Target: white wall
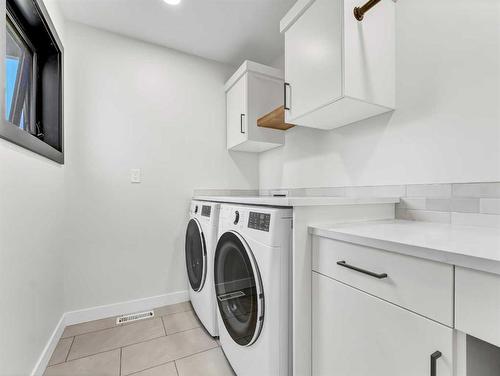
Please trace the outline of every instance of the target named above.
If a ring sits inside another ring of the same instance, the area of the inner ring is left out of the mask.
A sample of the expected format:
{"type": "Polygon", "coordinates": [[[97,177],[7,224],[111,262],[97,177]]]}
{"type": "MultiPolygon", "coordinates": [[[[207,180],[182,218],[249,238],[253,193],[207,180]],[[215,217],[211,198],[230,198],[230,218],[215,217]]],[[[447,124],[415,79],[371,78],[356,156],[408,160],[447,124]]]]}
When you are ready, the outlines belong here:
{"type": "Polygon", "coordinates": [[[234,68],[73,23],[68,23],[66,50],[66,98],[68,203],[67,244],[65,256],[66,309],[71,310],[173,292],[187,289],[184,261],[184,236],[190,198],[194,188],[258,188],[258,157],[243,153],[227,153],[225,146],[225,98],[223,84],[234,68]],[[130,168],[142,168],[143,184],[131,184],[129,178],[130,168]]]}
{"type": "Polygon", "coordinates": [[[426,183],[500,181],[500,2],[496,0],[417,0],[419,1],[397,1],[397,109],[394,113],[383,115],[331,131],[322,131],[298,127],[287,131],[285,146],[262,154],[260,158],[260,188],[345,186],[426,183]]]}
{"type": "MultiPolygon", "coordinates": [[[[64,310],[62,248],[61,240],[65,199],[65,168],[33,153],[0,139],[0,349],[0,375],[29,375],[64,310]]],[[[49,0],[46,5],[61,38],[64,42],[64,23],[57,6],[49,0]]],[[[4,69],[5,33],[1,33],[0,60],[0,87],[4,88],[4,69]]],[[[0,29],[5,30],[5,16],[0,23],[0,29]]],[[[5,9],[5,0],[0,0],[0,9],[5,9]]],[[[3,89],[0,102],[4,106],[3,89]]],[[[5,111],[2,107],[2,120],[5,111]]]]}

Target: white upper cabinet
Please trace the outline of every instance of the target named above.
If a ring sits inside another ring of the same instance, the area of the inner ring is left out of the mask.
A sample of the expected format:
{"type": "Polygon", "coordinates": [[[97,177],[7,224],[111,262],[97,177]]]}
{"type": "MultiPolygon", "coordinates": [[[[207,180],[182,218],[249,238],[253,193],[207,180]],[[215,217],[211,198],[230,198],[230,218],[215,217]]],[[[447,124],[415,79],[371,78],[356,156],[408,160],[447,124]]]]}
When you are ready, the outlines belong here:
{"type": "Polygon", "coordinates": [[[285,79],[286,85],[285,122],[293,124],[324,129],[332,129],[395,109],[395,5],[393,0],[383,0],[366,14],[363,21],[357,21],[353,14],[353,9],[364,4],[365,0],[299,0],[281,21],[281,31],[285,36],[285,79]]]}
{"type": "Polygon", "coordinates": [[[283,75],[280,70],[250,61],[245,61],[233,76],[225,84],[227,112],[227,150],[254,152],[262,152],[280,146],[284,144],[284,131],[257,127],[257,120],[283,104],[283,75]]]}

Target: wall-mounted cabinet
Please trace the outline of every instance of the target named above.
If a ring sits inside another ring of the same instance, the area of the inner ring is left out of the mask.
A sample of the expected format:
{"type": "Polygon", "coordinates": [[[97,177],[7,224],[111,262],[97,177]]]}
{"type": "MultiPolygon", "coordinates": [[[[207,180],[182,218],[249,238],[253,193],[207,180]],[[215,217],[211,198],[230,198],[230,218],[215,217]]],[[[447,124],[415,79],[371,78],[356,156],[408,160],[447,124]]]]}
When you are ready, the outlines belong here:
{"type": "Polygon", "coordinates": [[[285,58],[286,122],[298,125],[324,129],[332,129],[393,110],[395,106],[395,3],[391,0],[383,0],[365,16],[363,21],[357,21],[353,14],[354,7],[362,5],[364,0],[299,0],[281,21],[280,29],[285,36],[285,58]]]}
{"type": "Polygon", "coordinates": [[[250,61],[245,61],[232,77],[225,84],[227,112],[227,149],[235,151],[256,152],[262,152],[280,146],[284,144],[284,135],[283,131],[258,127],[257,120],[283,104],[283,75],[280,70],[250,61]]]}

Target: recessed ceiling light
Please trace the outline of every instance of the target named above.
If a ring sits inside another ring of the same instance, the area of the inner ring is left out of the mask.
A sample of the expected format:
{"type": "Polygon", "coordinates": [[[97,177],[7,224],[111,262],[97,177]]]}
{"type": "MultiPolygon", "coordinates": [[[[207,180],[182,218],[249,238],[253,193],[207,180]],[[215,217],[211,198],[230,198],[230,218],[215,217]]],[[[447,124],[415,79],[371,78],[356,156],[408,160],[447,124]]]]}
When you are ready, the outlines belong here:
{"type": "Polygon", "coordinates": [[[170,5],[177,5],[182,1],[180,0],[162,0],[166,3],[170,5]]]}

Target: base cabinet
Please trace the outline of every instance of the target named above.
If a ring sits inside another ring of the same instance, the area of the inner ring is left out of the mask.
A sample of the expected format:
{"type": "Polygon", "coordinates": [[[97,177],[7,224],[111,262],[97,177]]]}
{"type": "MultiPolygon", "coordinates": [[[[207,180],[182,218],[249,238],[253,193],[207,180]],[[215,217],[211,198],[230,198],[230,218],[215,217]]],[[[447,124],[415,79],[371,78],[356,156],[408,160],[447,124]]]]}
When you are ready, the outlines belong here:
{"type": "Polygon", "coordinates": [[[445,326],[317,273],[313,271],[312,288],[312,375],[320,376],[453,376],[453,330],[445,326]],[[431,355],[439,351],[441,356],[433,361],[431,355]]]}

